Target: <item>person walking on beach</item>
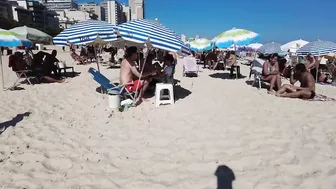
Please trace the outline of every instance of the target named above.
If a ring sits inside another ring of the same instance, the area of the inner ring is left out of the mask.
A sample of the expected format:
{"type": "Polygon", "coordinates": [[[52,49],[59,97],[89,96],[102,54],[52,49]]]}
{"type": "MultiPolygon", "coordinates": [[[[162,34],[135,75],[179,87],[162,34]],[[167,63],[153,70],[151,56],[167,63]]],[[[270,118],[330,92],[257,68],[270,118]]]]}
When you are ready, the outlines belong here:
{"type": "Polygon", "coordinates": [[[292,71],[290,80],[291,84],[286,84],[281,87],[277,92],[268,92],[271,94],[275,95],[279,97],[295,98],[308,99],[313,99],[315,96],[315,82],[313,77],[311,73],[307,70],[305,65],[301,63],[300,63],[295,66],[295,72],[292,71]],[[300,87],[294,86],[294,82],[298,81],[302,84],[301,85],[300,87]]]}
{"type": "Polygon", "coordinates": [[[135,63],[135,62],[138,58],[138,55],[137,48],[133,46],[127,48],[125,53],[125,57],[123,61],[121,62],[120,73],[120,82],[122,85],[126,85],[126,89],[130,92],[134,92],[139,89],[139,93],[136,100],[135,99],[135,104],[138,105],[143,101],[145,100],[143,97],[144,92],[145,92],[149,85],[150,80],[148,77],[156,74],[158,70],[153,70],[150,72],[141,74],[135,63]],[[142,80],[139,80],[140,76],[142,80]]]}

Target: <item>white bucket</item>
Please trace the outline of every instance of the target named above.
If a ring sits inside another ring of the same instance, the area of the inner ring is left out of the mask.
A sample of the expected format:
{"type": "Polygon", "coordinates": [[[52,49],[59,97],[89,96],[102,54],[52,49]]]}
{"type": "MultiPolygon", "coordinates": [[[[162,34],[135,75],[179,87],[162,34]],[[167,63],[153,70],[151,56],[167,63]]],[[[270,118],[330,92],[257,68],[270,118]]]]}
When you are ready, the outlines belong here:
{"type": "Polygon", "coordinates": [[[118,95],[109,95],[108,99],[109,103],[109,107],[112,109],[118,109],[120,106],[120,96],[118,95]]]}

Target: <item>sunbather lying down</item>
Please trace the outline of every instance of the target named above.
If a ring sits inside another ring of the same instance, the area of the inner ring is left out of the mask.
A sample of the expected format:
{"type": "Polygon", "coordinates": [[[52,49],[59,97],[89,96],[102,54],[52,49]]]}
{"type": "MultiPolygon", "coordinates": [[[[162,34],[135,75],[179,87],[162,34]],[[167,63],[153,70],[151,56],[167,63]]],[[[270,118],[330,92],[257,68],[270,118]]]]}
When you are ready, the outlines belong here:
{"type": "Polygon", "coordinates": [[[87,59],[78,55],[75,51],[75,49],[71,49],[72,53],[71,51],[71,56],[74,60],[79,62],[79,65],[85,65],[86,63],[86,61],[87,59]]]}
{"type": "Polygon", "coordinates": [[[308,99],[313,99],[315,96],[315,81],[311,73],[307,70],[305,65],[301,63],[295,66],[295,73],[291,73],[291,84],[286,84],[281,87],[277,92],[269,91],[269,93],[275,95],[279,97],[295,98],[308,99]],[[300,87],[296,86],[294,86],[295,81],[300,81],[301,85],[300,87]]]}

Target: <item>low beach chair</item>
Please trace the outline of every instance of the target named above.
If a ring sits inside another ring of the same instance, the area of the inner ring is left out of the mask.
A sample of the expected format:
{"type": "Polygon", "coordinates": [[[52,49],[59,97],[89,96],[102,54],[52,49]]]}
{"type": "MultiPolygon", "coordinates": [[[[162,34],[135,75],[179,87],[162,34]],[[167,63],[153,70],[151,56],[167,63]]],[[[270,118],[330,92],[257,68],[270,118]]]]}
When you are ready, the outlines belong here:
{"type": "Polygon", "coordinates": [[[132,93],[128,91],[125,87],[127,85],[117,85],[112,82],[98,71],[95,69],[91,67],[88,71],[90,76],[105,89],[106,89],[107,94],[111,94],[118,95],[125,97],[130,97],[134,102],[135,97],[135,93],[132,93]]]}
{"type": "Polygon", "coordinates": [[[250,69],[249,80],[251,77],[253,73],[254,77],[254,80],[252,84],[253,87],[257,82],[258,84],[258,89],[262,88],[261,87],[262,75],[263,65],[265,62],[265,61],[259,58],[256,58],[252,61],[250,69]]]}
{"type": "Polygon", "coordinates": [[[186,76],[188,74],[196,74],[196,76],[198,76],[199,68],[198,66],[195,58],[191,56],[188,56],[183,58],[183,76],[186,76]]]}

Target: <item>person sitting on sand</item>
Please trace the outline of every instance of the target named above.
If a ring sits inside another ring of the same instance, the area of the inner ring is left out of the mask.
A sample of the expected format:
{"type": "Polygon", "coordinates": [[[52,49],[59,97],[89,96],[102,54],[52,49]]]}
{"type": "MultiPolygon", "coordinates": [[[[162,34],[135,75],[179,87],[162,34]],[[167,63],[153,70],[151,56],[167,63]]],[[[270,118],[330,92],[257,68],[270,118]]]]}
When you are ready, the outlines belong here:
{"type": "Polygon", "coordinates": [[[270,84],[269,90],[270,92],[274,92],[274,88],[276,85],[277,91],[281,86],[281,79],[279,70],[278,57],[278,53],[277,55],[276,53],[271,55],[269,61],[267,61],[263,64],[262,79],[270,84]]]}
{"type": "Polygon", "coordinates": [[[58,72],[58,67],[55,65],[60,61],[56,58],[57,54],[57,51],[55,50],[53,50],[51,54],[47,53],[45,53],[45,58],[43,62],[43,69],[45,73],[45,75],[51,75],[52,71],[54,74],[55,75],[59,76],[61,74],[59,73],[58,72]]]}
{"type": "Polygon", "coordinates": [[[125,53],[125,57],[123,61],[121,62],[120,73],[120,82],[122,85],[126,85],[126,89],[130,92],[135,92],[138,88],[139,92],[139,93],[136,100],[135,101],[136,106],[144,100],[143,95],[145,91],[148,87],[150,79],[148,77],[153,75],[157,73],[157,70],[153,70],[153,71],[141,74],[135,63],[135,62],[138,58],[138,55],[137,48],[133,46],[127,48],[125,53]],[[142,80],[139,80],[140,76],[142,80]]]}
{"type": "Polygon", "coordinates": [[[291,78],[290,80],[291,84],[286,84],[281,87],[277,92],[270,92],[270,94],[273,94],[279,97],[295,98],[308,99],[313,99],[315,96],[315,82],[313,77],[311,73],[307,70],[305,65],[301,63],[300,63],[295,66],[295,71],[291,73],[291,78]],[[297,80],[299,81],[301,85],[300,87],[294,86],[294,84],[297,80]]]}
{"type": "Polygon", "coordinates": [[[216,69],[213,67],[215,66],[217,61],[218,61],[217,56],[217,54],[216,49],[212,49],[214,50],[208,52],[205,57],[204,66],[205,69],[207,64],[209,67],[209,69],[214,69],[212,70],[216,69]]]}

